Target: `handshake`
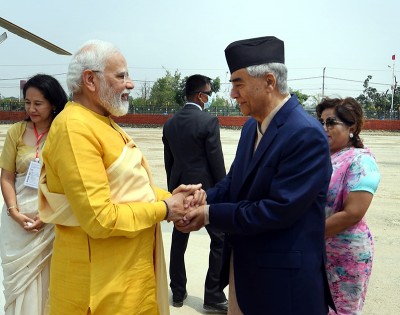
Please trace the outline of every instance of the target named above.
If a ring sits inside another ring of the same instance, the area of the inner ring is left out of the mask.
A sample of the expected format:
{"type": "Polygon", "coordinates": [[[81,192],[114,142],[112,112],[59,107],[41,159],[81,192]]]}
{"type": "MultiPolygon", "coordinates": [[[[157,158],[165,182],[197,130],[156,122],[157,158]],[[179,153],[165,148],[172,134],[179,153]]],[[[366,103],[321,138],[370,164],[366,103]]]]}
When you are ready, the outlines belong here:
{"type": "Polygon", "coordinates": [[[181,185],[174,190],[171,197],[165,200],[169,210],[166,220],[169,222],[173,221],[178,230],[185,233],[198,230],[205,225],[205,213],[204,208],[207,203],[206,200],[206,192],[201,187],[201,183],[196,185],[181,185]]]}

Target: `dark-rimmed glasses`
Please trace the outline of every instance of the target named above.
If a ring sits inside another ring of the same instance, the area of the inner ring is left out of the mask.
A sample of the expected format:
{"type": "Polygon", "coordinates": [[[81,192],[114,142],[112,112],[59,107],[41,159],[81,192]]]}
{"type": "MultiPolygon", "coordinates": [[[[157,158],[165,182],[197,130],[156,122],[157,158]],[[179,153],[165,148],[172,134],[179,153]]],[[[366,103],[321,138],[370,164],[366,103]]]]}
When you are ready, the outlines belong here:
{"type": "MultiPolygon", "coordinates": [[[[129,73],[127,72],[121,72],[116,74],[116,77],[125,83],[128,81],[134,81],[129,77],[129,73]]],[[[99,70],[91,70],[92,72],[97,73],[104,73],[103,71],[99,70]]]]}
{"type": "Polygon", "coordinates": [[[209,96],[211,96],[213,92],[211,90],[209,91],[198,91],[195,93],[200,93],[205,94],[209,96]]]}
{"type": "Polygon", "coordinates": [[[336,125],[340,124],[344,124],[344,123],[338,120],[334,117],[328,117],[325,121],[321,119],[318,121],[323,125],[321,126],[326,126],[326,128],[332,128],[336,125]]]}

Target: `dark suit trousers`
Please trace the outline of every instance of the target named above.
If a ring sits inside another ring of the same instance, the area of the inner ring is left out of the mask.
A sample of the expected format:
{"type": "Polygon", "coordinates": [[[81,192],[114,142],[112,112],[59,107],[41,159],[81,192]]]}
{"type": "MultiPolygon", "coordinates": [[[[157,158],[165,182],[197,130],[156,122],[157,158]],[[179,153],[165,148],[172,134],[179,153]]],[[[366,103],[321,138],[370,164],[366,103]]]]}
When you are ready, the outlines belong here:
{"type": "MultiPolygon", "coordinates": [[[[210,227],[206,226],[207,231],[211,239],[209,259],[209,266],[205,282],[204,303],[219,303],[225,301],[226,299],[224,292],[220,289],[220,277],[222,262],[222,254],[224,243],[224,233],[219,231],[214,230],[210,227]]],[[[186,291],[186,285],[187,281],[185,264],[184,260],[184,256],[187,246],[190,233],[183,233],[174,228],[172,235],[170,258],[170,286],[175,300],[183,299],[183,297],[186,291]]]]}

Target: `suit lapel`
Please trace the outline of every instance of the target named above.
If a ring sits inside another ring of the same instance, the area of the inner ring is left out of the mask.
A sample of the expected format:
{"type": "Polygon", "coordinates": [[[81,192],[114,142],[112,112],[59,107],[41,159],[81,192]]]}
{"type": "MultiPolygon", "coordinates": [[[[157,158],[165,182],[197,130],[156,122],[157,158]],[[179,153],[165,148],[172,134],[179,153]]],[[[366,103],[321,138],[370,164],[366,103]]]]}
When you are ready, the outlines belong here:
{"type": "Polygon", "coordinates": [[[260,161],[260,159],[264,157],[267,153],[266,152],[270,146],[277,135],[278,133],[278,126],[276,125],[276,121],[273,119],[261,139],[252,159],[247,171],[247,177],[257,165],[260,161]]]}
{"type": "Polygon", "coordinates": [[[290,113],[299,103],[296,97],[292,96],[288,101],[278,112],[272,120],[263,136],[262,137],[255,152],[254,151],[254,147],[257,131],[256,132],[257,122],[253,119],[253,124],[245,136],[248,140],[243,149],[246,152],[242,152],[244,161],[242,165],[238,166],[243,168],[240,170],[242,181],[241,180],[242,185],[238,187],[237,194],[241,190],[242,186],[246,183],[247,179],[251,176],[255,168],[257,167],[261,160],[266,160],[268,154],[268,150],[276,137],[278,136],[280,127],[285,124],[290,113]]]}
{"type": "Polygon", "coordinates": [[[235,158],[234,163],[235,175],[233,179],[234,183],[231,186],[232,191],[232,195],[237,197],[241,189],[250,164],[253,157],[254,145],[256,137],[256,132],[257,124],[254,119],[250,118],[244,127],[238,144],[238,149],[235,158]]]}

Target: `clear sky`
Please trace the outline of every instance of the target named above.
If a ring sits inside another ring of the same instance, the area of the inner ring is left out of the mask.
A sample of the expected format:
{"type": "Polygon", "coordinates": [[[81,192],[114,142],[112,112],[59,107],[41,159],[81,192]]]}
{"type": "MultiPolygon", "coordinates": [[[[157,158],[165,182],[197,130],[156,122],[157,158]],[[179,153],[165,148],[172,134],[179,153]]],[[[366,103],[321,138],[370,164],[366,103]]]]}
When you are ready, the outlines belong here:
{"type": "MultiPolygon", "coordinates": [[[[177,70],[184,76],[199,73],[214,78],[219,76],[222,84],[221,90],[227,94],[229,90],[229,74],[223,50],[232,41],[254,37],[272,35],[285,41],[285,52],[289,86],[306,94],[314,95],[322,93],[323,71],[325,67],[325,96],[357,96],[363,91],[362,82],[371,74],[373,84],[380,92],[389,89],[392,81],[392,54],[400,61],[400,0],[373,0],[280,0],[276,1],[260,0],[205,0],[201,1],[181,0],[158,1],[154,0],[118,0],[114,1],[96,0],[75,0],[65,1],[43,0],[37,1],[21,0],[17,1],[2,1],[0,5],[0,16],[73,53],[87,40],[98,39],[112,42],[118,46],[127,59],[130,74],[135,82],[135,89],[131,95],[136,97],[144,80],[152,82],[165,75],[166,70],[173,72],[177,70]]],[[[60,56],[7,31],[8,39],[0,45],[0,93],[6,97],[19,95],[19,81],[40,72],[54,75],[66,89],[65,80],[70,56],[60,56]]],[[[395,65],[395,74],[399,77],[400,65],[395,65]]],[[[0,34],[7,30],[0,28],[0,34]]]]}

